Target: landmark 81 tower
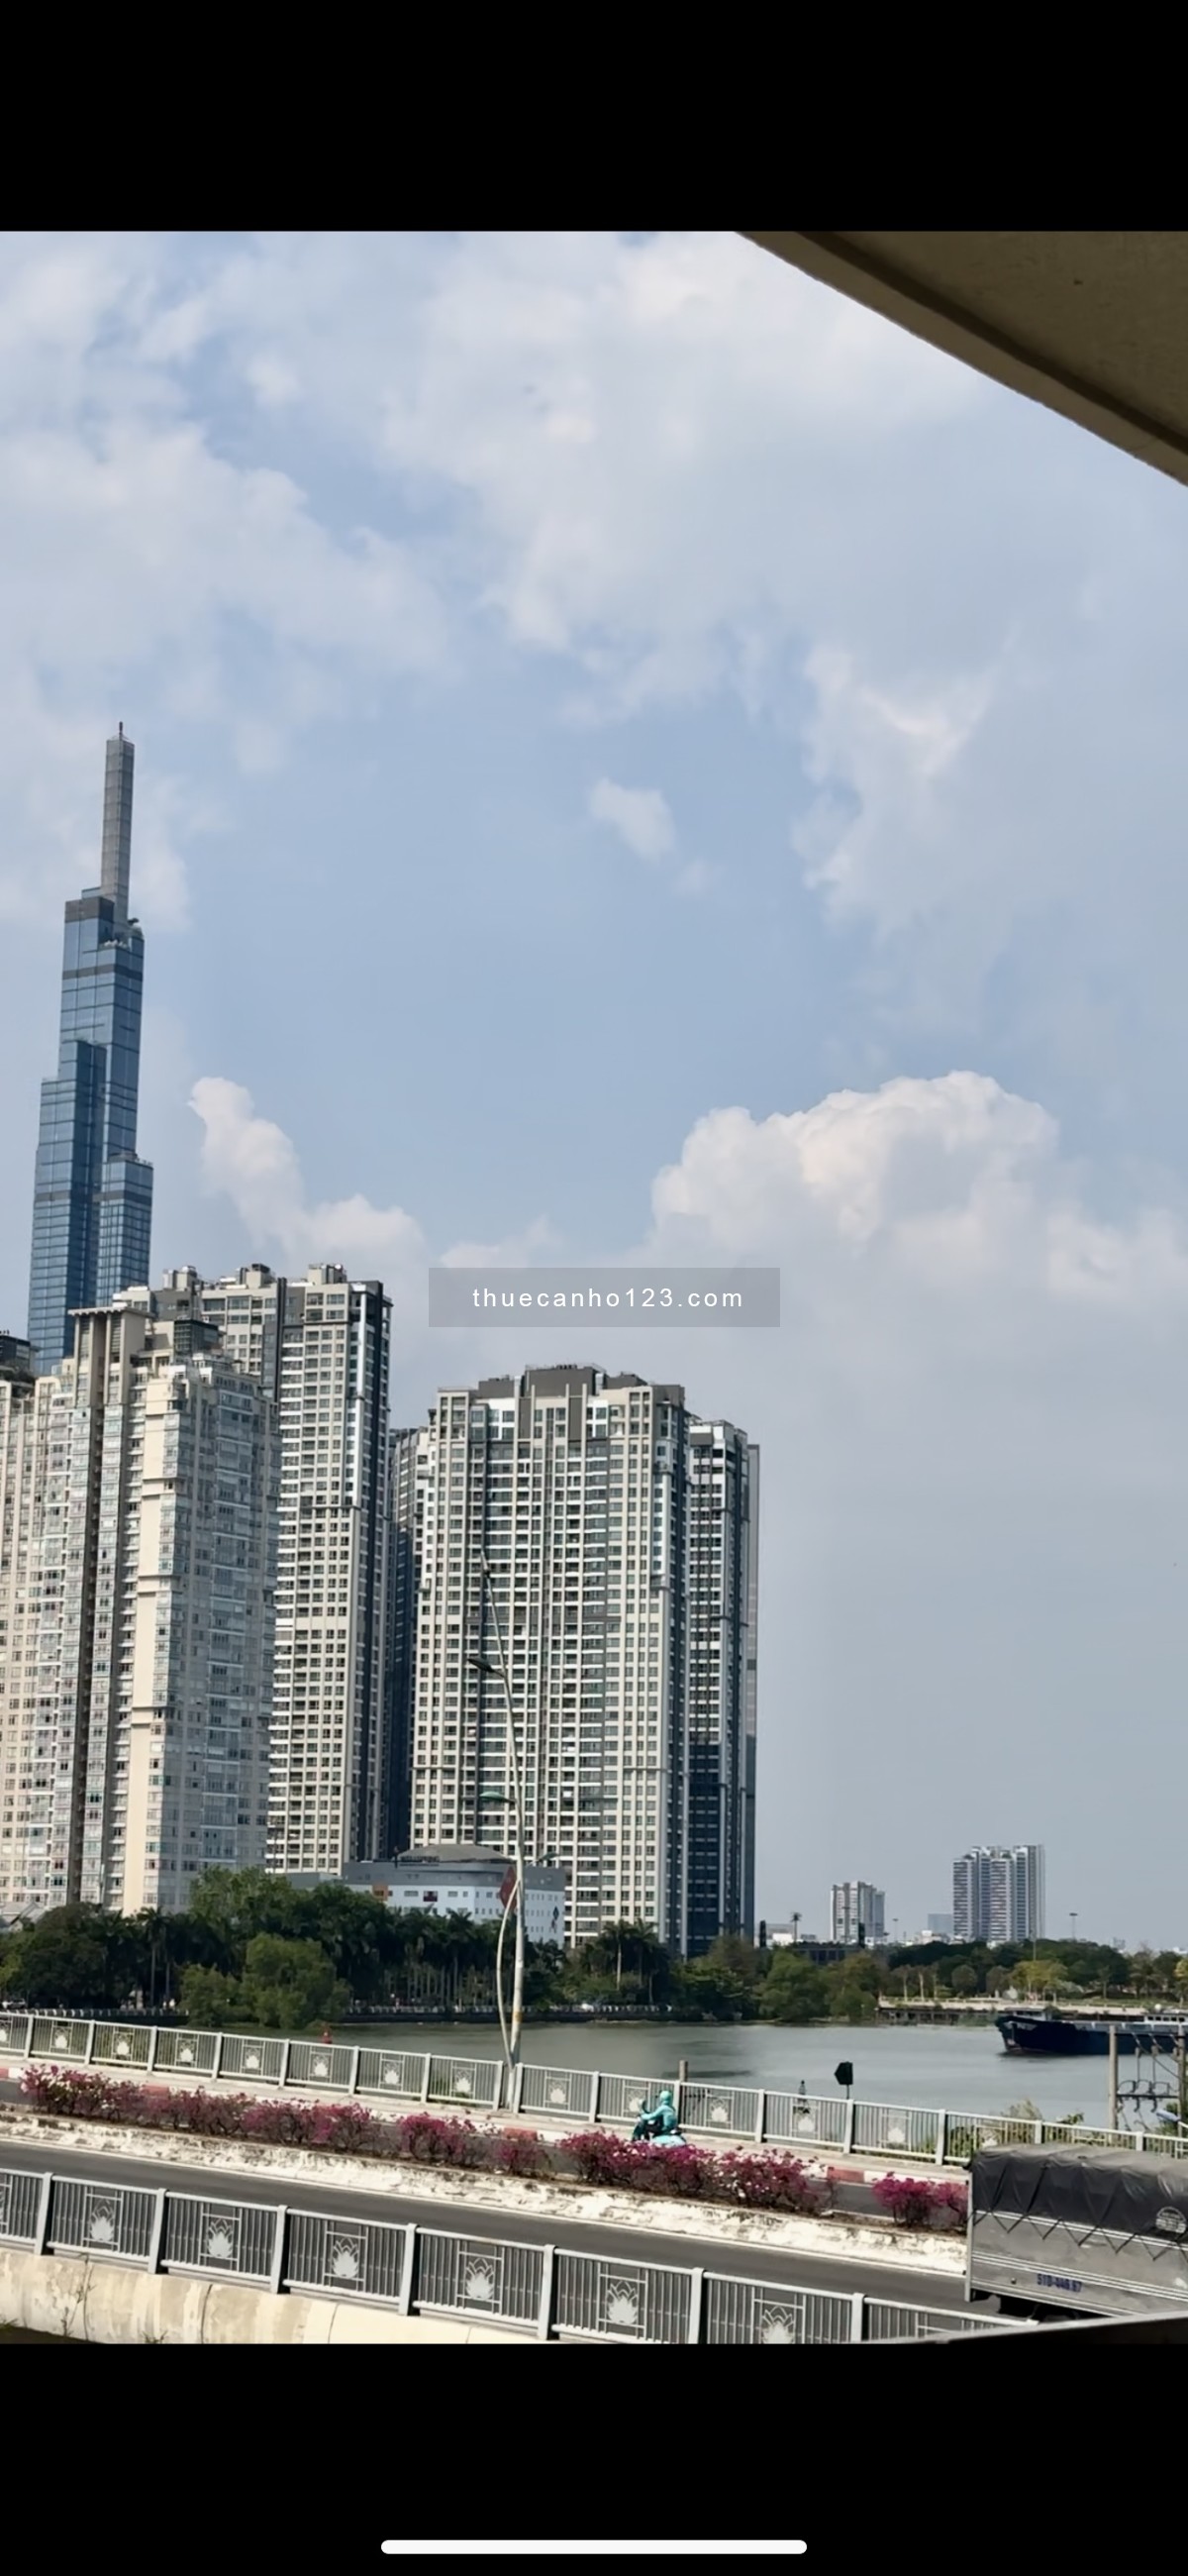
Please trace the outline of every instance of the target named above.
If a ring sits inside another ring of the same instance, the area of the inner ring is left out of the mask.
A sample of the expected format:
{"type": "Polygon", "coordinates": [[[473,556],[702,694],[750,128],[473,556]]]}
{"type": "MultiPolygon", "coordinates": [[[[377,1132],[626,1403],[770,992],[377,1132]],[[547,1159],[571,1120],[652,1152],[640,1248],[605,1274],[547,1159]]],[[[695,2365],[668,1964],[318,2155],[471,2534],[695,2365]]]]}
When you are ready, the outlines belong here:
{"type": "Polygon", "coordinates": [[[73,1347],[72,1309],[107,1306],[121,1290],[148,1281],[153,1173],[135,1152],[143,976],[143,934],[128,912],[134,748],[120,729],[107,745],[100,884],[66,905],[58,1074],[43,1083],[35,1184],[28,1334],[42,1371],[53,1369],[73,1347]]]}

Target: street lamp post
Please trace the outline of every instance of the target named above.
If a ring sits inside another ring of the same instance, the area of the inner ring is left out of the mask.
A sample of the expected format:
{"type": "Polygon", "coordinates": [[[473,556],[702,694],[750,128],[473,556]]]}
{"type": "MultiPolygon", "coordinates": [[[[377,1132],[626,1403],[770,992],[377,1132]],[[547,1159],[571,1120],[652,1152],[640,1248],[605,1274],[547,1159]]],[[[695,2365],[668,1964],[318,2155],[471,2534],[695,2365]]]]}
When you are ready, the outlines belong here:
{"type": "Polygon", "coordinates": [[[488,1559],[484,1550],[481,1561],[483,1578],[495,1637],[498,1661],[496,1665],[480,1654],[467,1659],[479,1671],[499,1678],[502,1684],[511,1761],[513,1834],[514,1888],[503,1910],[496,1961],[497,1991],[507,2067],[512,2076],[519,2063],[522,2030],[525,1959],[524,1849],[523,1808],[519,1754],[510,1681],[502,1632],[488,1559]],[[515,1905],[515,1937],[510,2032],[504,2020],[502,1973],[503,1946],[510,1906],[515,1905]]]}

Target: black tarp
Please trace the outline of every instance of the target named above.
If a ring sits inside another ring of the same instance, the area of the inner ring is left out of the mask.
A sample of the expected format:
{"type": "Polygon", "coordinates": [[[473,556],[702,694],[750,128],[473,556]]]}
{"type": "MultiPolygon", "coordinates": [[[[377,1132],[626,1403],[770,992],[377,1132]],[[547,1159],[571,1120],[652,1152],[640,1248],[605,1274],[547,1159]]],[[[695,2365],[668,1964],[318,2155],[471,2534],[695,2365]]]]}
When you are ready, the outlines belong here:
{"type": "Polygon", "coordinates": [[[1129,2234],[1167,2239],[1188,2238],[1188,2162],[1153,2152],[1090,2148],[1002,2147],[977,2151],[972,2164],[972,2205],[975,2216],[993,2213],[1099,2227],[1129,2234]]]}

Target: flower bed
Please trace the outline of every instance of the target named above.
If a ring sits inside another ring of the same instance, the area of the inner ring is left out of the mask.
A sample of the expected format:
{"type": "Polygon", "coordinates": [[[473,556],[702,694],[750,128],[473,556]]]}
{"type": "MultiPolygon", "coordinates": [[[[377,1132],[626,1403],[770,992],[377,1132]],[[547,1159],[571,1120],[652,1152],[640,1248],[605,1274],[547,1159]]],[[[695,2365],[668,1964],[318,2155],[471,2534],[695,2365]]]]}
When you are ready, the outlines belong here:
{"type": "Polygon", "coordinates": [[[898,2225],[908,2227],[965,2223],[969,2191],[965,2182],[949,2179],[934,2182],[926,2178],[888,2174],[878,2177],[871,2186],[872,2196],[878,2208],[898,2225]]]}
{"type": "MultiPolygon", "coordinates": [[[[824,2215],[832,2209],[832,2185],[793,2156],[752,2150],[718,2154],[699,2146],[664,2147],[630,2140],[602,2129],[553,2141],[521,2127],[500,2130],[420,2111],[385,2119],[358,2103],[309,2102],[200,2091],[188,2092],[110,2078],[91,2069],[27,2068],[21,2090],[31,2109],[62,2118],[102,2121],[206,2137],[554,2181],[575,2179],[589,2185],[786,2214],[824,2215]]],[[[964,2186],[888,2177],[873,2186],[875,2200],[900,2226],[951,2224],[959,2205],[964,2215],[964,2186]]]]}

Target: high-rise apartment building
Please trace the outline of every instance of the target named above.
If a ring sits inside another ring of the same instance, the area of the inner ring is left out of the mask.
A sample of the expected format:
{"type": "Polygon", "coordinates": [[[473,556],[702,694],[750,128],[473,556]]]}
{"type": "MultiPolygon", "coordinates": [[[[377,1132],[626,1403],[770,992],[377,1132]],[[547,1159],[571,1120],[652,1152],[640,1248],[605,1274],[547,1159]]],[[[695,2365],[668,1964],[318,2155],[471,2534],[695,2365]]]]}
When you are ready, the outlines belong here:
{"type": "Polygon", "coordinates": [[[994,1942],[1020,1942],[1044,1937],[1045,1912],[1045,1856],[1042,1846],[975,1847],[953,1862],[953,1935],[955,1939],[994,1942]]]}
{"type": "Polygon", "coordinates": [[[66,905],[58,1072],[43,1083],[36,1166],[28,1330],[42,1371],[51,1369],[73,1349],[72,1313],[80,1308],[107,1306],[120,1291],[148,1279],[153,1173],[136,1152],[144,935],[128,911],[134,750],[121,729],[107,745],[100,884],[66,905]]]}
{"type": "Polygon", "coordinates": [[[385,1857],[407,1850],[411,1836],[413,1719],[416,1661],[416,1624],[425,1476],[417,1477],[422,1437],[417,1429],[395,1428],[389,1434],[388,1513],[388,1546],[385,1605],[386,1620],[384,1733],[387,1749],[388,1798],[379,1851],[385,1857]]]}
{"type": "Polygon", "coordinates": [[[885,1893],[866,1881],[834,1883],[831,1892],[830,1906],[831,1938],[832,1942],[856,1945],[860,1942],[872,1944],[885,1940],[885,1893]]]}
{"type": "Polygon", "coordinates": [[[419,1571],[410,1827],[416,1845],[471,1842],[506,1850],[512,1822],[512,1754],[496,1632],[482,1578],[486,1557],[504,1646],[522,1780],[527,1858],[567,1871],[567,1940],[586,1938],[612,1919],[646,1919],[677,1952],[698,1955],[724,1930],[752,1931],[756,1680],[757,1452],[735,1426],[692,1416],[682,1389],[587,1367],[552,1367],[442,1392],[418,1441],[409,1513],[419,1571]]]}
{"type": "Polygon", "coordinates": [[[275,1567],[277,1451],[272,1407],[201,1322],[160,1317],[148,1290],[134,1290],[113,1307],[79,1314],[73,1354],[49,1374],[0,1356],[0,1914],[33,1913],[75,1899],[125,1911],[184,1908],[196,1875],[209,1866],[254,1867],[264,1862],[275,1567]]]}
{"type": "Polygon", "coordinates": [[[276,1871],[339,1871],[349,1861],[376,1856],[385,1846],[391,1792],[385,1709],[389,1304],[379,1281],[352,1282],[337,1264],[312,1265],[300,1281],[286,1280],[258,1263],[217,1281],[202,1282],[191,1269],[167,1274],[166,1293],[217,1326],[223,1345],[278,1401],[281,1461],[268,1867],[276,1871]]]}

